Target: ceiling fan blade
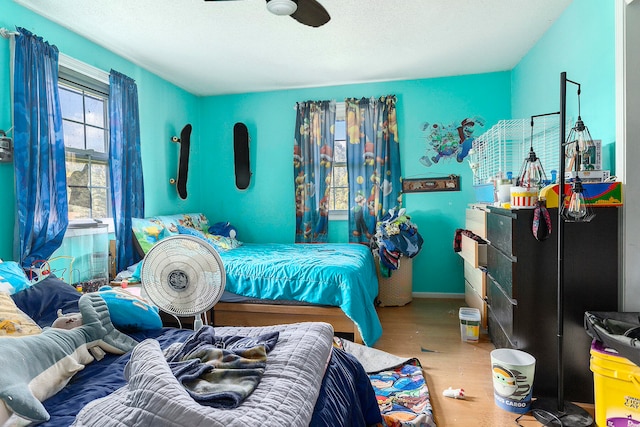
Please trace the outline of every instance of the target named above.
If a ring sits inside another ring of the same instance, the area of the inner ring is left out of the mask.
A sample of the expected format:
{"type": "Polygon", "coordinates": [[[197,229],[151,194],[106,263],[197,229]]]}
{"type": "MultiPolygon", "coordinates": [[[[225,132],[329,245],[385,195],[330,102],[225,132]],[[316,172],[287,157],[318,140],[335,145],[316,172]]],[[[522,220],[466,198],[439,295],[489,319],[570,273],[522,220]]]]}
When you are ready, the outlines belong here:
{"type": "Polygon", "coordinates": [[[298,6],[296,11],[292,14],[290,16],[302,24],[314,27],[319,27],[329,22],[330,16],[323,6],[315,0],[297,0],[298,6]]]}

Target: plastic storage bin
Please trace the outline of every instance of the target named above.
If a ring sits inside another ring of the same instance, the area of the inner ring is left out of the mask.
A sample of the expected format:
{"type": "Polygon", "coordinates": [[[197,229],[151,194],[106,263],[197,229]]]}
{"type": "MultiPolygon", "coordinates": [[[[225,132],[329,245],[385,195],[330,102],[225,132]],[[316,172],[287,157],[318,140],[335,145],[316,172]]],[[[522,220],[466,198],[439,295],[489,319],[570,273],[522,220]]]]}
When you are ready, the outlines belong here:
{"type": "Polygon", "coordinates": [[[479,309],[467,307],[463,307],[459,309],[460,328],[462,341],[469,342],[477,342],[479,339],[479,333],[481,318],[479,309]]]}
{"type": "MultiPolygon", "coordinates": [[[[108,284],[108,253],[109,237],[107,224],[99,223],[76,225],[72,224],[68,227],[60,247],[52,254],[51,258],[68,257],[73,259],[72,272],[56,272],[57,276],[67,280],[72,284],[86,286],[85,283],[91,283],[88,290],[97,290],[100,286],[108,284]]],[[[52,268],[57,267],[52,264],[52,268]]]]}
{"type": "Polygon", "coordinates": [[[594,340],[590,352],[591,356],[590,367],[594,377],[595,418],[597,426],[615,426],[636,427],[640,426],[640,368],[629,360],[621,356],[614,350],[606,347],[600,342],[594,340]]]}

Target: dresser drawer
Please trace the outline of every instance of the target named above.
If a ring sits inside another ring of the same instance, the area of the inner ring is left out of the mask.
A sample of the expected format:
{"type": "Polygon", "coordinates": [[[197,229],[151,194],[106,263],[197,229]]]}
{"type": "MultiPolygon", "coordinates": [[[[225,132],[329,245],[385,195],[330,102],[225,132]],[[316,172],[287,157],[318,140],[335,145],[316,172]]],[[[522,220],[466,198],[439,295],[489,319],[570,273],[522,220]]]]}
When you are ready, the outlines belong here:
{"type": "Polygon", "coordinates": [[[486,211],[479,209],[466,209],[466,215],[465,228],[470,231],[486,240],[487,238],[487,227],[486,218],[487,214],[486,211]]]}
{"type": "Polygon", "coordinates": [[[487,329],[487,306],[486,302],[483,297],[476,292],[469,282],[465,280],[465,301],[468,307],[476,308],[480,311],[481,319],[481,325],[482,329],[487,329]]]}
{"type": "Polygon", "coordinates": [[[474,268],[471,264],[465,261],[464,264],[464,278],[474,290],[477,294],[483,297],[486,296],[486,272],[478,268],[474,268]]]}
{"type": "Polygon", "coordinates": [[[490,306],[488,306],[487,315],[488,332],[490,339],[496,348],[509,348],[516,349],[516,346],[507,335],[503,329],[500,323],[496,318],[490,306]]]}
{"type": "Polygon", "coordinates": [[[506,254],[511,255],[513,254],[513,219],[511,215],[501,215],[493,212],[487,215],[487,240],[489,240],[493,246],[497,247],[506,254]]]}
{"type": "Polygon", "coordinates": [[[516,301],[509,297],[500,286],[500,285],[493,280],[489,279],[487,285],[487,297],[488,307],[510,341],[513,342],[514,310],[516,303],[516,301]]]}
{"type": "Polygon", "coordinates": [[[480,243],[470,238],[463,234],[461,237],[461,251],[458,252],[461,257],[472,266],[476,268],[480,266],[485,266],[487,263],[487,244],[480,243]]]}
{"type": "Polygon", "coordinates": [[[513,296],[513,275],[515,263],[513,262],[512,258],[506,256],[492,245],[489,245],[487,249],[487,275],[501,285],[502,289],[506,292],[509,297],[513,296]]]}

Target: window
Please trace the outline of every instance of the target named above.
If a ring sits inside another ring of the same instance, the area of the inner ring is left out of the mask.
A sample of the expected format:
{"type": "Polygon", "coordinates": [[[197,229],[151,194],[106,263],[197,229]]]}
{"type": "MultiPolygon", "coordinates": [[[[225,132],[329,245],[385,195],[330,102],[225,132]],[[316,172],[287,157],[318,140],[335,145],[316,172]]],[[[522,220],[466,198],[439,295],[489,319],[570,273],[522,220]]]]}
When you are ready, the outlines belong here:
{"type": "Polygon", "coordinates": [[[60,67],[59,89],[62,112],[66,158],[67,192],[69,208],[69,220],[110,217],[108,145],[109,138],[108,115],[108,85],[69,69],[60,67]]]}
{"type": "Polygon", "coordinates": [[[346,215],[348,210],[348,200],[349,194],[347,164],[346,149],[346,126],[345,105],[343,101],[336,103],[336,121],[334,129],[334,154],[332,172],[332,177],[330,187],[330,213],[333,219],[346,219],[346,215]]]}

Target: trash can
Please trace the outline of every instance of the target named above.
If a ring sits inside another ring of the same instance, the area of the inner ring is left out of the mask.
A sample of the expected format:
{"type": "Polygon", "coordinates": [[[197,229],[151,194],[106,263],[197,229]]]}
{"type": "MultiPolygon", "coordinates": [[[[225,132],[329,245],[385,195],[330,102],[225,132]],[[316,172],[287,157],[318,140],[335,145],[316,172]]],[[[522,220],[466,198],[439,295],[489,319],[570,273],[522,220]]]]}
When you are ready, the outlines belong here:
{"type": "Polygon", "coordinates": [[[530,411],[536,359],[531,355],[523,351],[505,348],[493,350],[490,355],[491,359],[492,374],[494,390],[494,400],[497,406],[507,411],[520,414],[524,414],[530,411]]]}

